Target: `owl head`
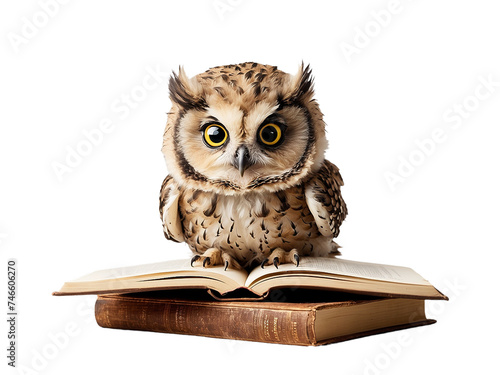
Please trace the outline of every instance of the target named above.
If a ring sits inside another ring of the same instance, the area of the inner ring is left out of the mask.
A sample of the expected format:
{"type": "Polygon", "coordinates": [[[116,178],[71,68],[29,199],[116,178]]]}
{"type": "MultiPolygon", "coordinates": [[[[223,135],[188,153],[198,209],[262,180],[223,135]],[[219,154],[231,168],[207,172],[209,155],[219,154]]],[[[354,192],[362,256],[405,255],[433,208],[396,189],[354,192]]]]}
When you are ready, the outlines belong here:
{"type": "Polygon", "coordinates": [[[276,192],[299,184],[319,169],[324,159],[324,152],[327,146],[323,116],[317,103],[313,98],[313,81],[310,68],[302,65],[297,74],[291,75],[278,70],[276,66],[248,62],[239,64],[214,67],[189,79],[182,68],[171,76],[169,84],[170,96],[173,105],[168,117],[162,148],[169,172],[179,184],[189,188],[215,192],[228,195],[267,191],[276,192]]]}

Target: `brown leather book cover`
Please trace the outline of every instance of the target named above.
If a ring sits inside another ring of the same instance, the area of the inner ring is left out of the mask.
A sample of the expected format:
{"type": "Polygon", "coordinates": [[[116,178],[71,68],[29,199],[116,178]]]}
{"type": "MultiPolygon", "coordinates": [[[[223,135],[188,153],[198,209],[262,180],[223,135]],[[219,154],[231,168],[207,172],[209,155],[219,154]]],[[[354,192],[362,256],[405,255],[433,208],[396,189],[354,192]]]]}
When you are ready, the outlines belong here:
{"type": "MultiPolygon", "coordinates": [[[[110,328],[148,331],[179,334],[186,334],[210,337],[298,345],[319,345],[347,340],[359,337],[422,325],[431,324],[436,321],[426,319],[422,311],[417,321],[405,320],[403,324],[395,319],[396,324],[381,323],[373,329],[361,331],[356,326],[352,326],[352,333],[339,335],[317,340],[316,319],[317,311],[325,309],[350,309],[379,301],[389,301],[389,299],[371,298],[360,300],[350,299],[348,295],[335,302],[320,302],[226,301],[215,301],[209,298],[183,298],[182,294],[170,295],[145,293],[133,295],[108,295],[98,296],[95,308],[96,321],[101,327],[110,328]]],[[[422,310],[424,301],[421,301],[422,310]]]]}

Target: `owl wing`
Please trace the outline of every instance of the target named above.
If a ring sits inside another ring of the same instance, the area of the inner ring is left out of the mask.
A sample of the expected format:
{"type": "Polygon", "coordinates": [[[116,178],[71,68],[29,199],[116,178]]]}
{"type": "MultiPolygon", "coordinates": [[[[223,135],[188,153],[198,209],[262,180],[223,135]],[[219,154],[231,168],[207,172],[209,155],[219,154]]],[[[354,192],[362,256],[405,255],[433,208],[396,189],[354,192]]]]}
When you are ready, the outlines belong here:
{"type": "Polygon", "coordinates": [[[341,194],[340,188],[343,186],[343,181],[338,168],[329,161],[325,160],[321,168],[311,180],[306,184],[305,191],[306,201],[321,234],[325,236],[330,236],[337,237],[339,233],[339,229],[347,213],[347,208],[341,194]]]}
{"type": "Polygon", "coordinates": [[[178,203],[180,192],[178,185],[171,176],[168,175],[163,181],[160,192],[160,202],[159,206],[160,214],[163,224],[163,229],[165,237],[176,242],[184,242],[184,236],[181,221],[179,216],[178,203]]]}

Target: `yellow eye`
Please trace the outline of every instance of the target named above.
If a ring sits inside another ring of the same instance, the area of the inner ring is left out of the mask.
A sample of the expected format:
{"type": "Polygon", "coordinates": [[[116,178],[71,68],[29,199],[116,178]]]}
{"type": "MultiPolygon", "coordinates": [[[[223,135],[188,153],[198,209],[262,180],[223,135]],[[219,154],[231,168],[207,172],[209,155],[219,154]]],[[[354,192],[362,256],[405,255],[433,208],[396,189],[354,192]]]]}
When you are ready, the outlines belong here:
{"type": "Polygon", "coordinates": [[[277,125],[272,123],[268,123],[261,128],[259,132],[259,136],[260,140],[264,145],[271,146],[277,145],[280,140],[281,140],[282,136],[282,132],[281,127],[277,125]]]}
{"type": "Polygon", "coordinates": [[[204,133],[204,139],[206,143],[209,147],[218,147],[223,145],[226,141],[228,137],[228,134],[224,127],[218,124],[211,124],[205,128],[204,133]]]}

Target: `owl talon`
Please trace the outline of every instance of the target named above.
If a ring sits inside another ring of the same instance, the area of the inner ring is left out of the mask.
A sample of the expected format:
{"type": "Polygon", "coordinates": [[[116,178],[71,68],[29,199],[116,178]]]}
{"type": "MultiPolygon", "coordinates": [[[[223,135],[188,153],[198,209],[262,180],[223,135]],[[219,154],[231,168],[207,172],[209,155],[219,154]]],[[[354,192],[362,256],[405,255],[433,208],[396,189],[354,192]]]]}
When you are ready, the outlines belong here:
{"type": "Polygon", "coordinates": [[[279,258],[277,257],[276,256],[273,260],[273,263],[276,268],[277,270],[278,268],[279,262],[279,258]]]}
{"type": "Polygon", "coordinates": [[[193,265],[193,263],[199,259],[200,257],[200,255],[196,255],[192,257],[191,262],[191,267],[195,267],[193,265]]]}
{"type": "Polygon", "coordinates": [[[263,260],[261,264],[261,268],[267,265],[271,265],[270,259],[273,259],[272,263],[278,270],[280,265],[290,263],[295,264],[298,268],[300,260],[300,257],[297,250],[293,249],[289,251],[287,251],[281,248],[275,248],[269,256],[269,257],[263,260]]]}
{"type": "Polygon", "coordinates": [[[225,272],[229,269],[240,269],[242,268],[237,261],[230,255],[216,248],[209,248],[201,255],[196,254],[191,260],[191,266],[201,266],[204,268],[222,266],[225,272]]]}

